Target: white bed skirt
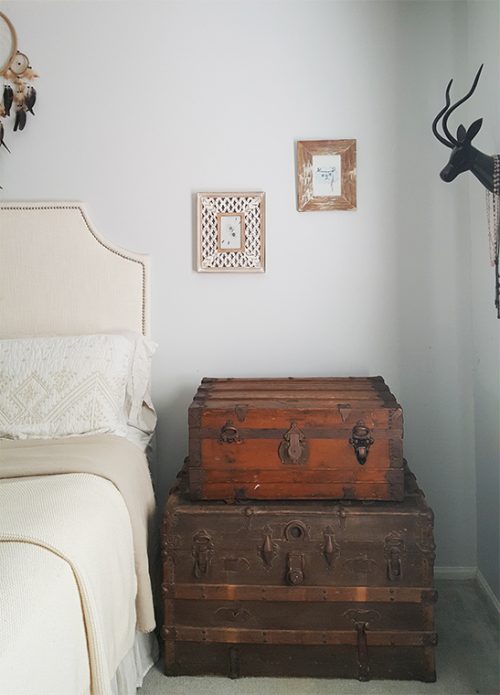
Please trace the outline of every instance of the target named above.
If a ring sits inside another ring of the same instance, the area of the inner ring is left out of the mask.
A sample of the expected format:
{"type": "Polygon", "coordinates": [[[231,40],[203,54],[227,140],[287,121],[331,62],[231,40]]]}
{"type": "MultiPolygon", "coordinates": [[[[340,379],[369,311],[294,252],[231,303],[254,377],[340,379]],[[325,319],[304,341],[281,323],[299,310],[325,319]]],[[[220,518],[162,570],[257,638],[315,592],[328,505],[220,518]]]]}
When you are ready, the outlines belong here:
{"type": "Polygon", "coordinates": [[[113,695],[136,695],[136,689],[142,686],[143,680],[146,675],[152,666],[159,658],[159,649],[157,639],[155,633],[144,633],[136,632],[136,636],[134,644],[132,648],[121,662],[111,683],[113,695]]]}

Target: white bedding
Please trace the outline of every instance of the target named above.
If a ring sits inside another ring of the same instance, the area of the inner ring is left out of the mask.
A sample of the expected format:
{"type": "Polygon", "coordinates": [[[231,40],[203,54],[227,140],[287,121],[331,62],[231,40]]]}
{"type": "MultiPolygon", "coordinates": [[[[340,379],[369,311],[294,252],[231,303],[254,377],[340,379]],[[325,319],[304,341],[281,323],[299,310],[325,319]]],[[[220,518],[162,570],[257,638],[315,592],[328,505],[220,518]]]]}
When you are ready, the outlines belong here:
{"type": "Polygon", "coordinates": [[[86,473],[0,479],[0,674],[1,692],[16,695],[105,695],[112,692],[111,683],[117,667],[134,643],[136,620],[135,602],[136,592],[133,539],[129,514],[121,494],[109,480],[86,473]]]}
{"type": "Polygon", "coordinates": [[[116,695],[133,695],[137,684],[154,660],[154,636],[142,634],[152,631],[155,625],[147,555],[148,532],[154,513],[154,498],[146,456],[138,447],[123,438],[108,434],[52,440],[0,440],[0,693],[8,695],[94,695],[101,692],[116,695]],[[82,603],[80,589],[88,600],[82,603]]]}
{"type": "Polygon", "coordinates": [[[84,626],[77,588],[70,566],[54,554],[32,544],[1,542],[0,547],[0,587],[2,620],[0,620],[0,692],[12,695],[49,695],[56,693],[87,695],[90,691],[90,675],[84,626]],[[32,595],[39,598],[34,603],[28,599],[32,595]]]}
{"type": "MultiPolygon", "coordinates": [[[[122,437],[110,435],[92,435],[80,437],[34,440],[20,440],[0,439],[0,479],[18,479],[36,476],[52,476],[59,474],[87,473],[107,479],[120,492],[127,508],[132,528],[135,569],[138,585],[136,600],[137,626],[141,632],[151,632],[155,626],[152,591],[148,560],[148,533],[154,518],[155,500],[146,456],[138,447],[122,437]]],[[[21,509],[29,508],[30,500],[20,500],[21,509]]],[[[85,511],[80,522],[85,525],[89,511],[85,511]]],[[[58,509],[58,499],[54,498],[52,506],[54,510],[58,509]]],[[[0,508],[0,532],[2,528],[2,512],[0,508]]]]}

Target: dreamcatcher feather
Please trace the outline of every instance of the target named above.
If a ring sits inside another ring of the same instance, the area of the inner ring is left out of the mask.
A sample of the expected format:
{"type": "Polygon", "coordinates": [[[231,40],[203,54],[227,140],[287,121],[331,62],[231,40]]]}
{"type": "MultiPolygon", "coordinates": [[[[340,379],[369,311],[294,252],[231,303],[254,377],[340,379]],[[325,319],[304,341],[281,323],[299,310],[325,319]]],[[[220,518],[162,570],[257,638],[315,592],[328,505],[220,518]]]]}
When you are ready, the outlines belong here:
{"type": "MultiPolygon", "coordinates": [[[[13,55],[1,74],[4,81],[2,100],[0,104],[0,152],[4,148],[7,152],[11,152],[5,141],[5,121],[9,118],[13,119],[13,131],[21,131],[26,127],[28,113],[34,116],[34,108],[37,97],[35,87],[30,83],[38,76],[31,67],[27,55],[15,49],[13,55]]],[[[12,35],[12,40],[16,41],[15,32],[11,23],[2,12],[0,18],[4,20],[12,35]]]]}

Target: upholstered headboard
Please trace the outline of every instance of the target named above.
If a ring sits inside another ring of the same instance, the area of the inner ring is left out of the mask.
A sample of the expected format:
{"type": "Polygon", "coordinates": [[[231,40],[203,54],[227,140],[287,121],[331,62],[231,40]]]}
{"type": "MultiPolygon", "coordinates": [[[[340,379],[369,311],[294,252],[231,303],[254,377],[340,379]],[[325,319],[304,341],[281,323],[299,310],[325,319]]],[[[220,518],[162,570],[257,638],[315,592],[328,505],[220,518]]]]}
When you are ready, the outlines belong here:
{"type": "Polygon", "coordinates": [[[78,202],[17,202],[0,204],[0,338],[57,334],[66,335],[130,330],[149,335],[149,257],[117,248],[102,239],[94,229],[82,204],[78,202]]]}

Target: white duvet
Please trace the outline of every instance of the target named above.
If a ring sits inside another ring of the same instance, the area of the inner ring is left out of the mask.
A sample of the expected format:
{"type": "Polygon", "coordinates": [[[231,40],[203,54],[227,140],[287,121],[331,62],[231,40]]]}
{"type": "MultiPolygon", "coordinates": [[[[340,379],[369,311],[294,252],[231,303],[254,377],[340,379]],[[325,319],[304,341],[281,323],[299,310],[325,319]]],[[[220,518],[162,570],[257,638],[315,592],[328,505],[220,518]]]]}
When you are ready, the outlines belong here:
{"type": "Polygon", "coordinates": [[[136,624],[136,580],[131,522],[122,494],[108,479],[86,473],[0,479],[0,693],[9,695],[108,695],[112,678],[118,665],[133,644],[136,624]]]}

